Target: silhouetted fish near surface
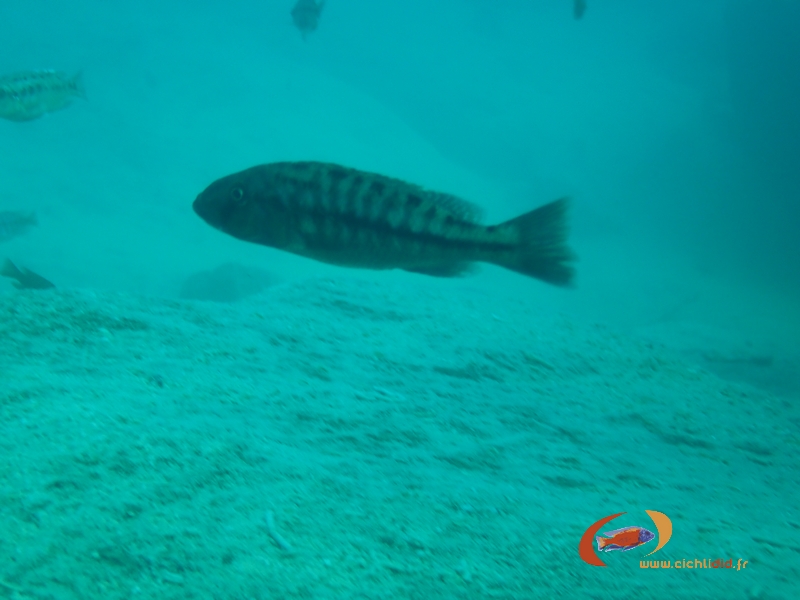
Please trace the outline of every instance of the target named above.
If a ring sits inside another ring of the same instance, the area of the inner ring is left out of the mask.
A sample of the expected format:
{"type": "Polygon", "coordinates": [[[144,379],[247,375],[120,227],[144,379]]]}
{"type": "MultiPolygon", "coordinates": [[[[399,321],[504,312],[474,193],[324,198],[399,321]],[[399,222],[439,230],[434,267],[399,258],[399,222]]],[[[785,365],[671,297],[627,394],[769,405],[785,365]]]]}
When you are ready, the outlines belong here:
{"type": "Polygon", "coordinates": [[[2,276],[14,279],[13,285],[18,289],[48,289],[56,287],[51,282],[24,267],[19,268],[8,259],[6,259],[5,263],[0,273],[2,276]]]}
{"type": "Polygon", "coordinates": [[[6,241],[23,234],[31,227],[37,224],[37,220],[34,213],[25,213],[14,211],[0,211],[0,242],[6,241]]]}
{"type": "Polygon", "coordinates": [[[291,15],[295,25],[301,32],[304,40],[307,34],[316,30],[321,12],[325,4],[324,0],[298,0],[291,12],[291,15]]]}
{"type": "Polygon", "coordinates": [[[587,6],[586,4],[586,0],[574,0],[573,9],[574,18],[579,21],[583,16],[585,12],[587,6]]]}
{"type": "Polygon", "coordinates": [[[472,262],[489,262],[556,285],[568,285],[572,282],[574,256],[567,246],[566,199],[557,200],[499,225],[486,226],[479,223],[480,209],[466,201],[395,179],[332,164],[315,162],[283,162],[257,166],[215,181],[199,194],[193,205],[194,211],[210,225],[238,239],[276,248],[334,265],[373,269],[399,269],[442,277],[456,276],[469,270],[472,262]]]}
{"type": "Polygon", "coordinates": [[[47,113],[64,108],[69,105],[74,97],[86,98],[82,83],[80,74],[70,77],[63,73],[48,70],[18,73],[0,78],[0,117],[14,121],[27,121],[36,119],[47,113]]]}

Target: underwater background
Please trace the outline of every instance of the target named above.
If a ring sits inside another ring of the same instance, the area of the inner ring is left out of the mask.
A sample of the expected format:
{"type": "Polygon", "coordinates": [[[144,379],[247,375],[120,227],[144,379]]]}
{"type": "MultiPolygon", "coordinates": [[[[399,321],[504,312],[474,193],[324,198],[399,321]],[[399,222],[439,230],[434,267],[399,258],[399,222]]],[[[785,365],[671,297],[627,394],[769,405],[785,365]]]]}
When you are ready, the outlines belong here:
{"type": "Polygon", "coordinates": [[[800,570],[797,455],[800,444],[800,44],[800,4],[791,0],[632,1],[590,0],[578,20],[571,0],[326,0],[316,30],[301,34],[292,19],[293,0],[118,2],[6,0],[0,6],[0,76],[46,68],[81,75],[87,97],[30,122],[0,121],[0,212],[36,213],[38,225],[0,244],[0,255],[54,282],[54,290],[16,290],[11,278],[0,278],[0,599],[150,598],[620,598],[795,598],[800,570]],[[576,288],[563,290],[487,264],[471,277],[451,279],[333,267],[225,236],[194,215],[191,201],[213,180],[256,164],[288,160],[329,161],[410,181],[478,203],[495,224],[564,195],[572,197],[570,242],[578,255],[576,288]],[[656,544],[600,555],[608,568],[587,565],[577,551],[582,534],[597,520],[626,511],[603,531],[634,525],[655,529],[645,510],[662,511],[674,526],[669,544],[645,560],[656,544]],[[640,560],[666,561],[732,559],[733,568],[640,569],[640,560]]]}

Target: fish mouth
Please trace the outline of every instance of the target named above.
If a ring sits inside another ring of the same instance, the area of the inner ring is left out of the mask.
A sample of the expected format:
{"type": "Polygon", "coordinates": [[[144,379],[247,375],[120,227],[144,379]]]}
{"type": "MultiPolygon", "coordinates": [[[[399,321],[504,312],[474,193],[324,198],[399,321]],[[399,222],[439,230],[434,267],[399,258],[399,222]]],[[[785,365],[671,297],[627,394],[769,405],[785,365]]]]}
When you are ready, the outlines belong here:
{"type": "Polygon", "coordinates": [[[194,210],[199,213],[207,209],[210,203],[206,197],[205,192],[200,192],[196,197],[192,204],[194,210]]]}
{"type": "Polygon", "coordinates": [[[209,194],[205,190],[197,196],[192,205],[194,212],[204,221],[213,228],[226,233],[226,223],[230,217],[230,206],[220,202],[214,193],[209,194]]]}
{"type": "Polygon", "coordinates": [[[207,223],[215,227],[218,227],[217,223],[219,219],[218,211],[214,211],[213,203],[209,202],[207,198],[206,199],[202,193],[197,196],[192,205],[194,212],[207,223]]]}

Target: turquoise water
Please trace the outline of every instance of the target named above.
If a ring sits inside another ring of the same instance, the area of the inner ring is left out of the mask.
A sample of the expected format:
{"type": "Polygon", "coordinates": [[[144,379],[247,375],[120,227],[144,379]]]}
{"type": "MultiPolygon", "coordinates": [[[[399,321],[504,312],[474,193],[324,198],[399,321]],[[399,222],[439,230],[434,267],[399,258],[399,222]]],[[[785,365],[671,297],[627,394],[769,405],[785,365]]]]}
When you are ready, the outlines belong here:
{"type": "Polygon", "coordinates": [[[0,285],[0,599],[140,598],[640,598],[794,598],[800,567],[797,452],[800,421],[800,305],[798,80],[800,7],[788,0],[649,3],[591,0],[577,21],[570,0],[528,2],[327,0],[315,30],[303,37],[291,20],[292,1],[60,3],[8,0],[0,10],[0,76],[43,68],[81,74],[87,96],[31,122],[0,121],[0,213],[36,213],[38,225],[3,238],[0,254],[48,279],[56,290],[16,290],[5,277],[0,285]],[[489,265],[458,280],[338,268],[234,239],[214,230],[192,212],[191,202],[211,181],[255,164],[287,160],[324,160],[396,177],[471,200],[496,224],[566,194],[572,198],[570,242],[578,254],[576,287],[564,291],[489,265]],[[580,538],[595,521],[622,511],[601,533],[633,524],[657,532],[656,540],[629,551],[600,554],[607,567],[589,566],[578,553],[580,538]],[[668,544],[645,559],[667,536],[644,511],[662,512],[673,524],[668,544]],[[733,568],[675,568],[676,562],[721,558],[733,568]],[[641,569],[640,561],[657,559],[661,569],[641,569]]]}

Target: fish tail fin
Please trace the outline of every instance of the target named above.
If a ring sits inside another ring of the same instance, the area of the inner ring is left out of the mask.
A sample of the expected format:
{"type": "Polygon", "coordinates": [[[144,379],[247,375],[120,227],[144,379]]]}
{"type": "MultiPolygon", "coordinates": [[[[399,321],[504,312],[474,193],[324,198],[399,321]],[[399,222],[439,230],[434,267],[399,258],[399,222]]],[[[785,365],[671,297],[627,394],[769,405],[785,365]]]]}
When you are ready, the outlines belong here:
{"type": "Polygon", "coordinates": [[[577,258],[567,245],[568,230],[567,223],[567,211],[569,202],[568,198],[561,198],[501,224],[498,228],[513,229],[515,236],[519,241],[517,251],[497,264],[504,267],[558,286],[570,286],[574,276],[574,269],[569,263],[577,258]]]}
{"type": "Polygon", "coordinates": [[[583,16],[586,9],[586,0],[574,0],[573,12],[575,20],[580,20],[583,16]]]}
{"type": "Polygon", "coordinates": [[[87,100],[86,92],[83,80],[83,71],[79,71],[73,78],[71,82],[75,95],[82,99],[87,100]]]}
{"type": "Polygon", "coordinates": [[[610,539],[599,536],[596,536],[596,541],[598,548],[598,550],[602,551],[608,544],[610,541],[610,539]]]}
{"type": "Polygon", "coordinates": [[[11,278],[17,279],[23,275],[23,274],[10,259],[7,258],[4,263],[2,269],[0,271],[0,275],[11,278]]]}

